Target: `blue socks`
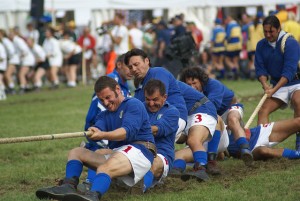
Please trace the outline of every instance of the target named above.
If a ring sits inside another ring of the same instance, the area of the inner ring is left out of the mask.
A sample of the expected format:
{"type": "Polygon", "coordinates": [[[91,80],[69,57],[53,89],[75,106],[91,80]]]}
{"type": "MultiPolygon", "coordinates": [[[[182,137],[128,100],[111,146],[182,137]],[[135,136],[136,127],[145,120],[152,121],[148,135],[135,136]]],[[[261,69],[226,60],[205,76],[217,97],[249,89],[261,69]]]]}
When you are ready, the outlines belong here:
{"type": "Polygon", "coordinates": [[[99,192],[102,195],[107,192],[110,186],[111,182],[111,180],[110,176],[105,173],[100,173],[95,176],[94,181],[92,186],[91,191],[95,192],[99,192]]]}
{"type": "Polygon", "coordinates": [[[290,159],[300,159],[300,151],[297,151],[288,149],[284,149],[283,154],[282,152],[282,157],[284,157],[290,159]]]}
{"type": "Polygon", "coordinates": [[[90,183],[93,183],[94,179],[96,175],[96,171],[92,170],[93,169],[88,168],[88,171],[86,181],[90,183]]]}
{"type": "Polygon", "coordinates": [[[75,176],[75,177],[79,178],[81,174],[83,169],[83,165],[80,161],[76,160],[71,160],[67,162],[66,167],[66,178],[71,178],[75,176]]]}
{"type": "Polygon", "coordinates": [[[241,149],[249,149],[249,143],[245,137],[241,137],[236,140],[236,145],[241,149]]]}
{"type": "Polygon", "coordinates": [[[184,160],[180,159],[176,159],[173,164],[173,168],[179,169],[183,171],[186,169],[186,162],[184,160]]]}
{"type": "Polygon", "coordinates": [[[147,192],[145,191],[150,188],[152,185],[154,177],[153,173],[149,170],[145,175],[144,178],[144,187],[143,192],[147,192]]]}
{"type": "Polygon", "coordinates": [[[208,143],[208,148],[207,152],[210,153],[217,153],[218,147],[220,141],[221,133],[219,130],[215,130],[214,134],[212,138],[208,143]]]}
{"type": "Polygon", "coordinates": [[[207,164],[207,152],[203,151],[197,151],[193,153],[194,162],[196,163],[197,162],[202,166],[206,166],[207,164]]]}

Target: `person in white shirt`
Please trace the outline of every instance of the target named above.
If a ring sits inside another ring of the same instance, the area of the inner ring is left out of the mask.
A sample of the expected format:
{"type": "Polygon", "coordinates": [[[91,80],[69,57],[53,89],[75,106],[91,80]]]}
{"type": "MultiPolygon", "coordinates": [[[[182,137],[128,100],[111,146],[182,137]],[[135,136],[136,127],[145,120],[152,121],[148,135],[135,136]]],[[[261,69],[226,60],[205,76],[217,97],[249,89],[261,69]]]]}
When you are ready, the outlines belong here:
{"type": "Polygon", "coordinates": [[[66,60],[67,64],[66,74],[67,80],[67,86],[70,87],[76,87],[77,69],[80,64],[81,64],[82,56],[82,50],[80,46],[76,43],[71,40],[70,36],[71,36],[69,31],[65,31],[63,34],[63,38],[64,39],[60,40],[60,47],[64,55],[64,59],[66,60]]]}
{"type": "Polygon", "coordinates": [[[4,73],[4,78],[6,82],[7,89],[6,90],[7,94],[15,94],[15,86],[13,78],[13,74],[16,73],[16,66],[19,65],[20,65],[20,59],[18,54],[17,53],[13,43],[7,36],[5,30],[1,29],[0,32],[0,38],[5,48],[8,62],[8,65],[5,72],[4,73]]]}
{"type": "Polygon", "coordinates": [[[46,53],[42,47],[36,43],[35,44],[35,40],[31,38],[27,38],[27,43],[31,50],[34,55],[35,59],[35,72],[33,76],[34,88],[35,91],[38,91],[42,86],[42,79],[45,74],[46,74],[46,70],[50,69],[49,68],[49,64],[46,63],[46,53]]]}
{"type": "Polygon", "coordinates": [[[142,49],[143,47],[143,32],[139,29],[137,27],[137,23],[138,22],[134,21],[130,23],[129,28],[129,39],[130,47],[131,49],[135,48],[142,49]]]}
{"type": "Polygon", "coordinates": [[[23,35],[26,38],[24,39],[32,38],[35,43],[38,43],[39,41],[39,39],[40,35],[38,30],[34,28],[34,26],[33,22],[29,22],[26,27],[26,29],[23,35]]]}
{"type": "Polygon", "coordinates": [[[7,67],[7,56],[5,48],[3,44],[2,43],[1,38],[0,40],[0,101],[6,99],[5,89],[4,82],[4,73],[7,67]]]}
{"type": "Polygon", "coordinates": [[[45,50],[46,54],[46,59],[47,57],[46,63],[47,61],[50,67],[49,69],[50,75],[50,80],[52,83],[52,87],[53,89],[58,88],[59,84],[58,71],[62,66],[63,61],[63,57],[62,52],[60,48],[59,41],[54,37],[55,31],[53,28],[49,27],[50,28],[47,28],[45,33],[46,37],[43,43],[43,49],[45,50]]]}
{"type": "Polygon", "coordinates": [[[129,45],[128,38],[129,36],[127,27],[123,25],[124,15],[120,13],[116,13],[114,18],[114,22],[115,26],[113,28],[109,33],[110,36],[113,44],[113,49],[117,55],[118,56],[123,54],[129,51],[129,45]]]}
{"type": "Polygon", "coordinates": [[[26,77],[30,70],[34,65],[35,60],[33,55],[24,39],[19,36],[17,31],[16,29],[12,29],[11,31],[10,29],[9,37],[12,41],[20,58],[20,67],[18,72],[19,86],[19,94],[24,94],[27,87],[28,82],[26,77]]]}

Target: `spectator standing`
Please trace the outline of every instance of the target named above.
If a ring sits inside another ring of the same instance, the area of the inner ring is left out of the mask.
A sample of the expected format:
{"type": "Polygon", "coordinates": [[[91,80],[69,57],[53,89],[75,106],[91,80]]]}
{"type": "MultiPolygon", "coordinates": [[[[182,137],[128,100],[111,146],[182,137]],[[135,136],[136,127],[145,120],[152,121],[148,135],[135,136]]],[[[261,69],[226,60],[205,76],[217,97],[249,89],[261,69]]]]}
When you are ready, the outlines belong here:
{"type": "Polygon", "coordinates": [[[60,47],[63,53],[65,61],[66,61],[67,65],[66,71],[67,83],[67,87],[76,87],[77,83],[76,84],[77,78],[77,71],[78,67],[81,63],[82,57],[82,50],[80,46],[75,42],[72,40],[71,36],[71,32],[67,31],[65,31],[63,35],[63,39],[61,40],[60,41],[60,47]]]}
{"type": "Polygon", "coordinates": [[[139,29],[137,27],[137,23],[138,22],[134,21],[130,23],[129,28],[129,39],[130,49],[136,48],[141,49],[143,48],[143,32],[139,29]]]}
{"type": "Polygon", "coordinates": [[[222,24],[222,20],[218,18],[215,21],[215,26],[212,31],[211,43],[212,57],[212,63],[217,72],[217,79],[223,79],[225,76],[224,60],[225,46],[226,33],[224,27],[220,24],[222,24]]]}
{"type": "Polygon", "coordinates": [[[228,66],[230,71],[229,78],[233,78],[233,79],[237,80],[239,76],[238,74],[239,70],[239,60],[240,52],[242,48],[242,35],[241,28],[237,22],[230,16],[229,15],[225,18],[226,30],[226,43],[225,62],[227,66],[228,66]]]}
{"type": "Polygon", "coordinates": [[[84,57],[86,64],[87,79],[89,83],[90,82],[92,78],[91,73],[91,66],[94,68],[98,67],[97,66],[97,57],[95,48],[96,46],[96,38],[90,34],[90,29],[87,27],[85,27],[83,31],[83,33],[79,38],[77,42],[81,47],[84,53],[84,57]]]}
{"type": "Polygon", "coordinates": [[[46,29],[45,35],[46,37],[43,43],[43,49],[45,50],[47,59],[46,61],[50,67],[49,72],[50,70],[50,81],[52,84],[51,88],[58,88],[59,86],[58,70],[62,67],[63,57],[62,52],[60,48],[58,40],[54,37],[55,31],[54,29],[49,27],[49,28],[46,29]]]}

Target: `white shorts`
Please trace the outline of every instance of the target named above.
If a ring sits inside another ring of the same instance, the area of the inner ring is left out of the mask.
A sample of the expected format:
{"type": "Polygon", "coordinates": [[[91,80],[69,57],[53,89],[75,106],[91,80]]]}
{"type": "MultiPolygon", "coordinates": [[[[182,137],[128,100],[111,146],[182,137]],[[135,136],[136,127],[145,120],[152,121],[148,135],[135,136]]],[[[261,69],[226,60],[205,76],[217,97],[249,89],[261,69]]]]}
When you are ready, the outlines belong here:
{"type": "MultiPolygon", "coordinates": [[[[130,186],[130,187],[134,185],[143,178],[146,173],[150,170],[152,164],[151,163],[144,155],[141,151],[141,150],[131,145],[125,145],[123,146],[112,150],[115,152],[119,152],[125,155],[129,160],[132,166],[133,172],[133,174],[126,175],[118,178],[119,179],[125,183],[126,185],[130,186]],[[125,152],[124,150],[130,150],[125,152]]],[[[105,155],[106,159],[107,159],[112,155],[105,155]]]]}
{"type": "Polygon", "coordinates": [[[227,119],[229,112],[233,111],[237,111],[240,115],[241,116],[240,121],[241,126],[242,124],[243,114],[244,112],[242,107],[235,105],[231,105],[229,109],[227,109],[221,117],[225,124],[228,125],[227,119]]]}
{"type": "Polygon", "coordinates": [[[32,53],[27,53],[26,56],[25,55],[22,59],[21,57],[21,65],[24,66],[30,67],[34,67],[35,63],[35,61],[34,57],[32,53]]]}
{"type": "Polygon", "coordinates": [[[151,187],[153,187],[158,184],[162,182],[163,179],[167,177],[169,170],[169,163],[167,159],[161,154],[157,154],[158,158],[159,156],[162,161],[164,166],[164,168],[163,173],[159,179],[157,180],[158,179],[154,179],[154,180],[151,187]]]}
{"type": "MultiPolygon", "coordinates": [[[[221,134],[220,141],[218,147],[217,153],[218,151],[218,153],[226,151],[229,144],[229,138],[228,134],[227,129],[226,130],[225,128],[221,134]]],[[[205,142],[203,145],[207,152],[208,142],[205,142]]]]}
{"type": "Polygon", "coordinates": [[[274,122],[271,123],[262,125],[261,124],[261,129],[259,135],[259,136],[256,143],[254,147],[251,151],[255,150],[258,147],[266,146],[267,147],[272,147],[278,144],[278,142],[270,142],[269,137],[271,134],[274,124],[274,122]]]}
{"type": "Polygon", "coordinates": [[[177,141],[181,135],[182,134],[184,134],[184,132],[183,132],[186,126],[186,121],[181,118],[179,118],[178,123],[178,129],[176,133],[175,140],[176,143],[177,141]]]}
{"type": "Polygon", "coordinates": [[[209,129],[210,134],[209,139],[213,136],[217,122],[217,120],[213,117],[205,113],[197,113],[188,116],[187,125],[185,129],[185,132],[188,136],[188,132],[190,128],[196,125],[199,125],[204,126],[209,129]]]}
{"type": "MultiPolygon", "coordinates": [[[[275,98],[279,99],[285,103],[285,105],[281,107],[281,109],[285,109],[288,105],[294,92],[298,90],[300,90],[300,84],[296,84],[296,85],[282,87],[277,90],[272,96],[274,98],[275,98]]],[[[292,108],[293,108],[292,104],[291,107],[292,108]]]]}
{"type": "Polygon", "coordinates": [[[18,54],[13,54],[9,60],[9,64],[16,65],[20,65],[20,59],[18,54]]]}

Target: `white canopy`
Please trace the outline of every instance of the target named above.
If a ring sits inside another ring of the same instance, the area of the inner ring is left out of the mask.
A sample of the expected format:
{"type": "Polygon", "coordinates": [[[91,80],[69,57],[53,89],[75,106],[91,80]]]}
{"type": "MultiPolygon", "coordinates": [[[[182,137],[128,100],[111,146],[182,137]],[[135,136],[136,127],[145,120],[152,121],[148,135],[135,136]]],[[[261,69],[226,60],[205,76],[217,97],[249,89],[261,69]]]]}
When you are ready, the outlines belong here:
{"type": "MultiPolygon", "coordinates": [[[[202,7],[226,7],[249,6],[271,5],[278,4],[299,4],[300,0],[235,0],[152,0],[148,1],[138,0],[44,0],[44,9],[66,10],[89,9],[89,10],[100,9],[128,9],[132,10],[137,9],[145,9],[149,10],[159,8],[167,9],[172,8],[202,7]]],[[[0,11],[26,11],[30,10],[30,6],[31,0],[0,0],[0,11]]]]}

